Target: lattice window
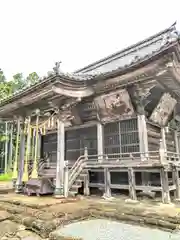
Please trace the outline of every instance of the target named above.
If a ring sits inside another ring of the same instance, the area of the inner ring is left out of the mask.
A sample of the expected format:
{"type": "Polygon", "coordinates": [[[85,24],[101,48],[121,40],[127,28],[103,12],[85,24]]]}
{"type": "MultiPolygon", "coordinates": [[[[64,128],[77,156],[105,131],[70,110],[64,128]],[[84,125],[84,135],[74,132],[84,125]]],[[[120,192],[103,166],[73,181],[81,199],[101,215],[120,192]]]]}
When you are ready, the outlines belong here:
{"type": "Polygon", "coordinates": [[[138,152],[139,150],[139,137],[138,132],[137,119],[135,118],[133,119],[124,120],[122,121],[113,123],[109,123],[104,126],[104,146],[105,154],[121,153],[125,153],[138,152]]]}
{"type": "Polygon", "coordinates": [[[77,131],[78,130],[70,130],[66,132],[65,137],[65,147],[66,151],[65,152],[65,156],[66,160],[73,160],[77,159],[80,155],[80,136],[78,136],[77,131]]]}
{"type": "Polygon", "coordinates": [[[170,128],[168,132],[166,132],[166,139],[167,151],[174,152],[176,152],[175,141],[175,135],[173,130],[171,129],[170,128]]]}
{"type": "Polygon", "coordinates": [[[41,151],[41,156],[42,154],[43,156],[45,153],[49,153],[48,154],[50,158],[50,161],[55,162],[57,158],[57,133],[51,133],[53,134],[49,134],[42,137],[42,141],[43,147],[42,145],[43,153],[43,154],[42,153],[41,151]]]}
{"type": "Polygon", "coordinates": [[[135,118],[131,119],[125,120],[119,122],[120,134],[120,140],[121,152],[124,153],[139,152],[139,137],[138,130],[137,119],[135,118]]]}
{"type": "Polygon", "coordinates": [[[109,123],[104,126],[104,148],[105,154],[113,154],[112,158],[117,156],[115,154],[120,152],[119,129],[119,123],[117,122],[113,122],[115,123],[109,123]]]}
{"type": "Polygon", "coordinates": [[[67,131],[66,138],[66,159],[69,160],[77,160],[77,159],[79,156],[84,154],[84,148],[87,147],[88,149],[88,154],[94,155],[97,154],[97,131],[96,127],[87,127],[89,128],[85,128],[77,129],[72,131],[72,130],[67,131]]]}

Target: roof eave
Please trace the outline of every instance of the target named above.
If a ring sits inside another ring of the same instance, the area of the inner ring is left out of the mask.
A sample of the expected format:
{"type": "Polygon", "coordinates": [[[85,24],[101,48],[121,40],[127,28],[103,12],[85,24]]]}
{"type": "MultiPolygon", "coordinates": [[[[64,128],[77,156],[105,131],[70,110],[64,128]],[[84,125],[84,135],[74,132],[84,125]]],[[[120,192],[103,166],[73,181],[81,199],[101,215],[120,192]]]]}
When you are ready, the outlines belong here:
{"type": "Polygon", "coordinates": [[[130,46],[122,50],[108,56],[86,66],[75,71],[74,73],[81,73],[81,72],[90,70],[94,69],[100,65],[100,66],[104,64],[104,62],[109,61],[107,60],[111,61],[113,57],[114,58],[119,56],[118,55],[122,54],[127,51],[132,50],[143,44],[147,42],[147,43],[152,40],[170,31],[171,31],[171,29],[175,27],[176,23],[175,21],[175,23],[171,25],[171,26],[148,38],[147,38],[144,40],[130,46]]]}

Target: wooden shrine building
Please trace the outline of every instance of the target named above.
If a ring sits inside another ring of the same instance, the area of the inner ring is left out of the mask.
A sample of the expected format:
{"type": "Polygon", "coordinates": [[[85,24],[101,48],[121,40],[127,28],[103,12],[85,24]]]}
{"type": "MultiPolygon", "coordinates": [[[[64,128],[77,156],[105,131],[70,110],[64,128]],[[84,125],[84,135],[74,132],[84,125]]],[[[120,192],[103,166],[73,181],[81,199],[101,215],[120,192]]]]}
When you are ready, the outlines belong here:
{"type": "Polygon", "coordinates": [[[101,189],[107,198],[114,192],[122,190],[128,190],[131,198],[136,199],[137,193],[145,191],[162,193],[162,201],[166,203],[171,201],[171,195],[180,200],[179,172],[180,168],[179,141],[180,111],[180,48],[179,35],[174,24],[171,27],[143,41],[79,70],[72,74],[66,74],[60,71],[58,62],[48,76],[31,86],[0,102],[0,118],[7,120],[14,120],[17,124],[17,143],[14,164],[14,179],[16,179],[16,192],[25,191],[29,194],[34,192],[38,193],[52,193],[67,196],[71,193],[77,193],[79,188],[83,186],[84,194],[89,195],[93,189],[101,189]]]}

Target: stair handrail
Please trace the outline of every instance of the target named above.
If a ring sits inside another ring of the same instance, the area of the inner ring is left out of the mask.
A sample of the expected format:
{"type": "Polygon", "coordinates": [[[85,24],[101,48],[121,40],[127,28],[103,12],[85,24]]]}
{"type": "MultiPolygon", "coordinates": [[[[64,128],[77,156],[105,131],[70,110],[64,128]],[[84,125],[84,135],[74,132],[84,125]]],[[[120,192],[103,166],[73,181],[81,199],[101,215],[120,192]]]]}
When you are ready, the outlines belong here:
{"type": "Polygon", "coordinates": [[[69,172],[69,176],[81,161],[84,157],[84,155],[79,156],[78,158],[70,169],[69,172]]]}
{"type": "Polygon", "coordinates": [[[70,172],[69,170],[69,182],[72,181],[72,180],[78,171],[84,161],[84,156],[80,156],[82,157],[78,159],[78,161],[74,167],[70,172]]]}
{"type": "Polygon", "coordinates": [[[83,163],[86,163],[86,162],[88,158],[88,151],[86,147],[84,150],[84,154],[79,157],[76,161],[72,167],[69,172],[69,188],[70,188],[77,177],[83,169],[85,165],[83,166],[83,163]]]}
{"type": "MultiPolygon", "coordinates": [[[[38,174],[44,169],[47,163],[46,159],[39,159],[38,164],[38,174]]],[[[28,165],[28,174],[31,175],[31,172],[33,168],[33,165],[34,163],[31,164],[29,160],[28,165]]]]}
{"type": "MultiPolygon", "coordinates": [[[[84,165],[82,164],[80,164],[78,168],[77,166],[77,168],[74,172],[73,170],[73,173],[69,179],[69,185],[68,183],[69,186],[69,190],[70,188],[76,179],[82,171],[85,165],[84,163],[84,165]]],[[[84,159],[82,159],[82,163],[84,162],[84,159]]]]}

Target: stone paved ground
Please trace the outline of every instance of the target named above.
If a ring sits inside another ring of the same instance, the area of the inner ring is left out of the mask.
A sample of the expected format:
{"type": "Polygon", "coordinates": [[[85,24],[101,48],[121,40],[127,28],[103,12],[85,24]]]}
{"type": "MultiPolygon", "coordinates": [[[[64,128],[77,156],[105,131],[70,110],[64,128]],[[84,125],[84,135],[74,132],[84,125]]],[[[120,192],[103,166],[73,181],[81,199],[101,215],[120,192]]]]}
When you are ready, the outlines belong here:
{"type": "Polygon", "coordinates": [[[174,230],[179,229],[180,223],[180,214],[179,208],[176,208],[173,204],[168,206],[160,204],[153,204],[145,201],[141,203],[136,203],[126,202],[120,199],[116,199],[109,202],[98,198],[80,199],[68,199],[69,203],[65,203],[61,200],[50,197],[30,197],[13,194],[9,194],[5,195],[0,195],[0,239],[7,240],[5,239],[10,239],[14,240],[19,239],[23,240],[48,238],[53,239],[61,239],[53,233],[58,227],[76,221],[95,217],[102,218],[100,217],[110,218],[122,221],[131,221],[140,224],[150,224],[156,226],[174,230]]]}
{"type": "Polygon", "coordinates": [[[113,199],[109,201],[97,198],[66,199],[55,199],[52,197],[32,197],[17,195],[13,193],[7,194],[0,194],[0,239],[7,240],[7,239],[16,240],[18,239],[23,240],[30,240],[46,238],[57,239],[63,239],[55,234],[57,228],[72,222],[92,218],[108,218],[120,221],[128,221],[139,224],[144,224],[169,229],[174,231],[180,228],[180,210],[179,205],[165,205],[155,201],[147,201],[145,200],[140,203],[136,203],[129,201],[125,201],[125,198],[113,199]]]}
{"type": "Polygon", "coordinates": [[[13,189],[13,183],[11,182],[1,182],[0,180],[0,194],[3,193],[7,193],[12,191],[13,189]]]}

